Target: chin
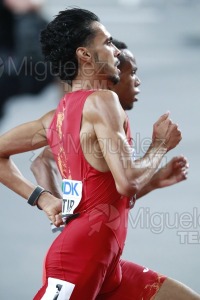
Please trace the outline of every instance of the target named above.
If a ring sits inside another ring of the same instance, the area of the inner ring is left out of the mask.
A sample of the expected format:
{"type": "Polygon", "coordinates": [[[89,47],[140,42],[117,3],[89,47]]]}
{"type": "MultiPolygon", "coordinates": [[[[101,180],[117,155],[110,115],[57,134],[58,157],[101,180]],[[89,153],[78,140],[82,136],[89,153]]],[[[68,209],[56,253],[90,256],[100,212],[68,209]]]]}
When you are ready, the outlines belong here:
{"type": "Polygon", "coordinates": [[[134,105],[134,103],[129,103],[131,104],[127,104],[123,106],[124,111],[125,110],[129,110],[133,109],[134,105]]]}

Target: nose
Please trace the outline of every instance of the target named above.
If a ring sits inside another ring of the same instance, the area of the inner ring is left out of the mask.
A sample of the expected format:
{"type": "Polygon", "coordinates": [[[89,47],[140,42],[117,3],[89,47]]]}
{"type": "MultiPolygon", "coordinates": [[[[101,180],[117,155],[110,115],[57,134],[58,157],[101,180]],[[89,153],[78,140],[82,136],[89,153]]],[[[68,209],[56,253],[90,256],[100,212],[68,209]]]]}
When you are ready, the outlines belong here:
{"type": "Polygon", "coordinates": [[[113,44],[112,44],[114,51],[114,56],[117,57],[121,54],[121,51],[113,44]]]}
{"type": "Polygon", "coordinates": [[[139,86],[140,86],[141,82],[138,76],[136,74],[136,78],[135,82],[136,84],[134,85],[139,86]]]}

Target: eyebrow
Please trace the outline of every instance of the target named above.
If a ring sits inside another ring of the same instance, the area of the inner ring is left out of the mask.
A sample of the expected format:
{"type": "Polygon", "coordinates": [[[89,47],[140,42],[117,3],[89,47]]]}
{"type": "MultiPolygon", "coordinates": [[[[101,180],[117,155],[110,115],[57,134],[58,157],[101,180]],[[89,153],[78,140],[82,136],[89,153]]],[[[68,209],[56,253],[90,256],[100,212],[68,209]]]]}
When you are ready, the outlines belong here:
{"type": "Polygon", "coordinates": [[[113,37],[111,36],[107,38],[106,37],[105,43],[109,41],[113,42],[111,41],[113,41],[113,37]]]}

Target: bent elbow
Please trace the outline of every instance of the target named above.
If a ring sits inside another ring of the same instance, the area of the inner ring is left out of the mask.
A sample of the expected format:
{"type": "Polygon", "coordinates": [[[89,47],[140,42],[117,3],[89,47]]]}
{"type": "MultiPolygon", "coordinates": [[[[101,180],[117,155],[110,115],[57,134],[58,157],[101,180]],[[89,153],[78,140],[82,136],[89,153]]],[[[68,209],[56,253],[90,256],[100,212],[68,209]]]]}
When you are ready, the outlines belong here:
{"type": "Polygon", "coordinates": [[[32,161],[30,168],[30,169],[34,175],[38,173],[39,168],[41,165],[41,158],[39,157],[37,157],[33,160],[35,161],[32,161]]]}
{"type": "Polygon", "coordinates": [[[138,187],[137,182],[133,181],[134,182],[126,182],[122,184],[116,184],[116,186],[118,193],[124,196],[131,197],[138,193],[138,187]]]}

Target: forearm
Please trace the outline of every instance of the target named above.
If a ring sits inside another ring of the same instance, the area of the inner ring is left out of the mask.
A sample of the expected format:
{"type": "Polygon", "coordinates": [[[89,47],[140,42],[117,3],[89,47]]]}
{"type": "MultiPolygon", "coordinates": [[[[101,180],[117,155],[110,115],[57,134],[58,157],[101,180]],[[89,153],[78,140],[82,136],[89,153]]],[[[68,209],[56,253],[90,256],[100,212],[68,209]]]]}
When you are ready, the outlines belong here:
{"type": "Polygon", "coordinates": [[[55,168],[55,162],[50,162],[49,159],[47,164],[45,160],[40,156],[36,158],[36,160],[32,163],[31,168],[32,173],[33,171],[34,177],[35,177],[38,184],[48,190],[50,190],[55,197],[62,198],[61,183],[61,178],[58,173],[58,172],[55,168]]]}
{"type": "Polygon", "coordinates": [[[161,162],[164,155],[166,154],[167,150],[162,143],[159,143],[155,145],[151,145],[149,149],[143,158],[134,161],[132,159],[127,167],[126,170],[127,177],[132,181],[136,181],[137,191],[137,198],[138,198],[148,193],[153,189],[150,182],[152,177],[153,177],[161,162]]]}
{"type": "Polygon", "coordinates": [[[35,188],[35,185],[29,181],[23,176],[14,163],[11,158],[12,156],[16,154],[34,150],[43,147],[47,144],[46,136],[44,128],[48,127],[45,122],[50,118],[51,114],[52,113],[48,113],[41,118],[37,120],[26,123],[18,126],[0,136],[0,182],[27,200],[35,188]]]}
{"type": "Polygon", "coordinates": [[[145,186],[140,190],[138,192],[135,196],[136,200],[137,200],[153,191],[154,189],[149,182],[148,184],[145,185],[147,186],[145,186]]]}
{"type": "Polygon", "coordinates": [[[35,188],[36,186],[25,178],[20,172],[14,163],[10,158],[0,158],[0,182],[19,195],[27,200],[35,188]]]}
{"type": "MultiPolygon", "coordinates": [[[[24,178],[10,158],[9,159],[5,158],[0,158],[0,182],[9,188],[22,197],[28,200],[31,195],[37,186],[33,184],[24,178]]],[[[45,191],[39,195],[36,199],[38,207],[45,211],[48,217],[55,226],[58,226],[63,223],[59,215],[62,209],[61,199],[56,198],[48,192],[45,191]]]]}
{"type": "Polygon", "coordinates": [[[176,184],[186,179],[187,179],[187,175],[189,166],[189,164],[186,158],[182,156],[177,156],[172,159],[163,167],[157,170],[149,182],[142,189],[137,192],[136,198],[138,199],[150,192],[157,189],[171,186],[172,185],[176,184]]]}
{"type": "Polygon", "coordinates": [[[121,194],[129,197],[135,195],[145,187],[151,179],[160,164],[163,157],[167,152],[175,147],[181,141],[181,134],[176,124],[173,124],[169,117],[169,113],[166,113],[160,117],[153,127],[152,144],[143,158],[135,161],[133,160],[131,146],[129,145],[125,131],[126,119],[124,112],[120,106],[114,94],[107,92],[103,94],[104,101],[101,101],[103,95],[96,95],[85,108],[85,116],[86,114],[85,122],[91,122],[93,126],[100,150],[107,165],[113,176],[116,186],[117,191],[121,194]],[[105,100],[107,96],[109,101],[105,100]]]}
{"type": "Polygon", "coordinates": [[[62,209],[62,201],[49,193],[49,192],[42,190],[42,193],[39,192],[39,195],[32,194],[35,190],[36,186],[25,178],[20,172],[11,159],[11,156],[16,154],[34,150],[43,147],[47,145],[46,130],[44,129],[48,128],[52,118],[53,111],[48,113],[41,118],[37,120],[23,124],[9,131],[0,137],[0,182],[19,195],[27,200],[30,199],[31,194],[36,198],[29,204],[34,205],[37,203],[40,208],[43,209],[49,218],[56,226],[60,224],[59,215],[62,209]]]}

